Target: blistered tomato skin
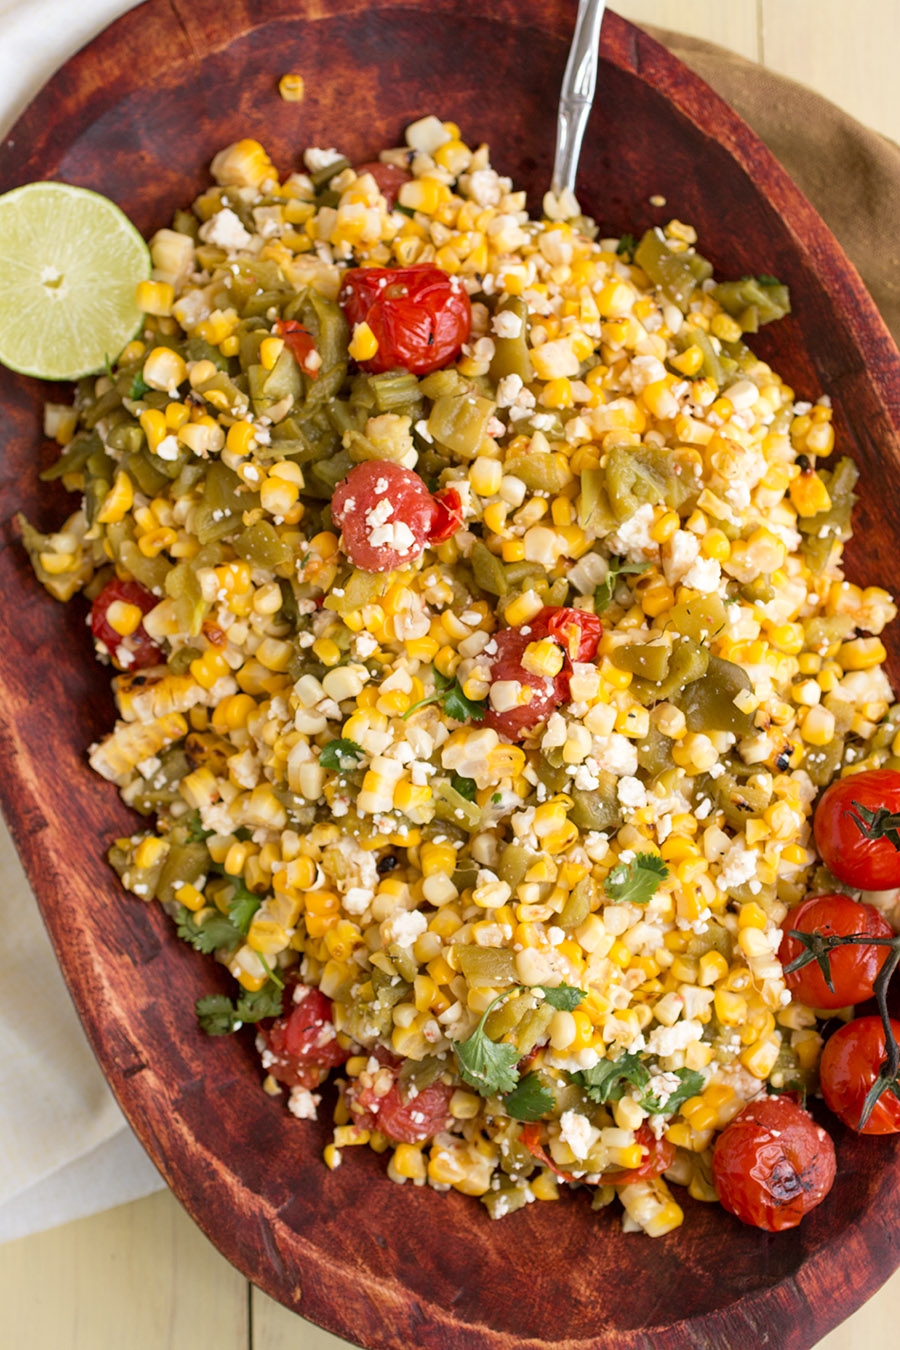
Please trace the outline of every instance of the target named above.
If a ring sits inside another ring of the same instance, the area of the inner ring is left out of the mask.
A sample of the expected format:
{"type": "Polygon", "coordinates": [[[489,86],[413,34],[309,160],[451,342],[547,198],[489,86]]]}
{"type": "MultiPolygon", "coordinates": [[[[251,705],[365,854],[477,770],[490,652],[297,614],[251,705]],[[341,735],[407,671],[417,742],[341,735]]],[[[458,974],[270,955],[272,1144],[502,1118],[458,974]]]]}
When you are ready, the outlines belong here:
{"type": "Polygon", "coordinates": [[[865,811],[894,815],[900,811],[900,772],[888,769],[873,769],[833,782],[823,794],[815,813],[814,830],[816,846],[824,862],[834,876],[848,885],[865,890],[885,890],[900,886],[900,853],[888,837],[880,835],[877,825],[872,829],[873,837],[867,837],[865,811]]]}
{"type": "Polygon", "coordinates": [[[299,1086],[310,1090],[320,1085],[332,1069],[344,1063],[350,1055],[338,1042],[333,1023],[331,1001],[317,989],[297,985],[287,992],[288,1010],[258,1032],[262,1041],[263,1066],[276,1080],[290,1086],[299,1086]],[[301,995],[295,1003],[291,1001],[297,994],[301,990],[301,995]]]}
{"type": "Polygon", "coordinates": [[[590,662],[594,660],[603,629],[601,620],[592,612],[565,607],[545,607],[531,620],[532,640],[545,636],[553,638],[560,644],[569,662],[590,662]]]}
{"type": "MultiPolygon", "coordinates": [[[[828,954],[833,991],[829,989],[818,963],[814,960],[796,971],[785,975],[785,981],[794,998],[807,1006],[818,1009],[835,1009],[862,1002],[872,997],[874,981],[889,955],[889,947],[854,943],[834,948],[828,954]]],[[[812,897],[790,911],[782,921],[783,936],[778,953],[781,964],[786,967],[806,950],[799,939],[788,936],[790,930],[825,936],[869,935],[873,937],[891,939],[895,935],[889,923],[873,906],[857,902],[844,894],[838,893],[812,897]]]]}
{"type": "Polygon", "coordinates": [[[90,621],[93,637],[107,648],[114,665],[125,671],[133,671],[159,664],[165,660],[164,652],[149,635],[141,623],[133,633],[123,637],[108,623],[107,614],[112,604],[118,602],[135,606],[145,615],[159,604],[159,599],[138,582],[112,578],[92,603],[90,621]]]}
{"type": "MultiPolygon", "coordinates": [[[[864,1134],[887,1134],[900,1132],[900,1100],[889,1088],[880,1095],[863,1129],[858,1129],[866,1096],[873,1085],[886,1056],[886,1041],[880,1017],[869,1016],[856,1019],[839,1028],[827,1041],[821,1056],[819,1069],[822,1094],[830,1110],[847,1126],[864,1134]]],[[[891,1025],[895,1038],[900,1039],[900,1023],[892,1019],[891,1025]]]]}
{"type": "Polygon", "coordinates": [[[458,356],[471,328],[471,306],[468,295],[459,281],[430,263],[404,268],[363,268],[347,270],[338,300],[351,327],[366,322],[378,343],[376,354],[359,364],[370,373],[381,373],[400,367],[418,375],[424,375],[446,366],[458,356]]]}
{"type": "Polygon", "coordinates": [[[402,1063],[379,1047],[375,1051],[378,1067],[351,1080],[345,1092],[352,1122],[361,1128],[377,1130],[395,1143],[422,1143],[447,1127],[450,1117],[449,1103],[455,1089],[438,1081],[422,1089],[415,1095],[405,1100],[397,1080],[402,1063]]]}
{"type": "Polygon", "coordinates": [[[802,1108],[786,1096],[770,1096],[747,1104],[717,1138],[713,1156],[713,1180],[723,1207],[745,1223],[774,1233],[796,1227],[807,1213],[821,1203],[833,1185],[836,1169],[835,1150],[830,1136],[802,1108]]]}
{"type": "Polygon", "coordinates": [[[391,571],[408,565],[420,556],[429,540],[435,513],[435,502],[422,479],[411,470],[390,461],[366,461],[354,467],[336,489],[332,501],[332,518],[341,531],[344,551],[351,562],[360,569],[377,573],[391,571]]]}
{"type": "Polygon", "coordinates": [[[563,671],[554,678],[543,677],[526,670],[522,665],[522,657],[528,645],[536,640],[533,630],[528,624],[523,628],[503,629],[495,633],[485,650],[491,661],[491,682],[514,681],[533,691],[529,702],[500,712],[489,703],[485,715],[484,724],[512,741],[522,740],[534,727],[546,720],[565,699],[568,692],[568,675],[563,671]]]}

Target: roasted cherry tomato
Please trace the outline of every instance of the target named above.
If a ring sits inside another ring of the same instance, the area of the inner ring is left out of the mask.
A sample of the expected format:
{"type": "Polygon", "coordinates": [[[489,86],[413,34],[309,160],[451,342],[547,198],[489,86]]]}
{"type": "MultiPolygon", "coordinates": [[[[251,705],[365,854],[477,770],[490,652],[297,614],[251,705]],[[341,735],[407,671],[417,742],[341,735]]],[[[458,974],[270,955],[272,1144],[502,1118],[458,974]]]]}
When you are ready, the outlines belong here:
{"type": "Polygon", "coordinates": [[[374,1129],[396,1142],[417,1143],[429,1140],[446,1127],[450,1120],[449,1104],[454,1088],[436,1081],[415,1094],[405,1098],[397,1081],[401,1062],[380,1051],[375,1051],[380,1067],[371,1075],[365,1074],[350,1081],[345,1093],[353,1122],[361,1128],[374,1129]],[[387,1083],[387,1091],[382,1090],[387,1083]]]}
{"type": "MultiPolygon", "coordinates": [[[[645,1148],[645,1156],[637,1168],[610,1171],[597,1177],[594,1184],[626,1185],[635,1181],[659,1176],[671,1166],[675,1158],[675,1146],[665,1139],[657,1140],[647,1125],[641,1125],[635,1133],[635,1141],[645,1148]]],[[[559,1168],[541,1142],[542,1128],[540,1122],[530,1122],[522,1126],[521,1141],[535,1158],[562,1179],[571,1182],[585,1179],[559,1168]]]]}
{"type": "Polygon", "coordinates": [[[281,337],[294,356],[301,370],[313,379],[317,379],[322,360],[316,350],[314,337],[302,324],[295,320],[277,320],[273,330],[275,335],[281,337]]]}
{"type": "Polygon", "coordinates": [[[547,720],[552,712],[567,698],[569,674],[563,670],[553,678],[539,676],[525,669],[522,664],[522,657],[528,645],[536,640],[533,630],[526,624],[527,632],[520,628],[506,628],[495,633],[485,649],[485,655],[491,660],[491,682],[516,682],[524,688],[532,691],[530,701],[504,710],[498,710],[489,702],[485,717],[485,724],[512,741],[521,740],[537,725],[547,720]]]}
{"type": "Polygon", "coordinates": [[[830,1137],[805,1110],[787,1096],[769,1096],[749,1103],[719,1135],[714,1150],[712,1167],[714,1183],[723,1207],[743,1222],[775,1233],[798,1225],[805,1214],[817,1206],[831,1190],[836,1170],[835,1150],[830,1137]]]}
{"type": "Polygon", "coordinates": [[[417,473],[391,461],[366,461],[354,467],[336,489],[332,501],[332,516],[342,533],[344,551],[355,566],[370,572],[385,572],[409,565],[419,557],[427,544],[436,544],[449,539],[461,523],[461,502],[456,490],[448,489],[434,498],[417,473]]]}
{"type": "Polygon", "coordinates": [[[159,599],[137,581],[123,581],[113,577],[92,603],[90,622],[93,636],[106,647],[115,666],[122,670],[132,671],[163,663],[166,655],[146,631],[142,622],[128,635],[122,636],[109,622],[109,610],[114,604],[136,606],[144,616],[159,604],[159,599]]]}
{"type": "Polygon", "coordinates": [[[433,546],[443,543],[452,537],[462,525],[462,503],[458,492],[453,487],[447,487],[434,495],[435,515],[428,542],[433,546]]]}
{"type": "Polygon", "coordinates": [[[592,612],[571,608],[546,606],[538,613],[529,625],[534,639],[549,635],[558,642],[570,662],[590,662],[594,660],[603,629],[601,620],[592,612]]]}
{"type": "Polygon", "coordinates": [[[467,292],[458,280],[430,263],[403,268],[363,268],[346,271],[339,302],[351,326],[366,322],[379,344],[374,357],[360,363],[365,370],[376,373],[402,367],[417,375],[427,374],[449,364],[458,354],[471,328],[471,306],[467,292]]]}
{"type": "Polygon", "coordinates": [[[833,782],[823,794],[815,813],[814,832],[816,845],[825,864],[840,881],[863,890],[885,890],[900,886],[900,853],[897,826],[900,821],[900,771],[874,768],[833,782]]]}
{"type": "MultiPolygon", "coordinates": [[[[813,1008],[832,1009],[862,1002],[872,997],[874,981],[889,955],[889,947],[863,944],[834,947],[827,955],[834,991],[832,993],[816,960],[785,976],[786,983],[795,999],[813,1008]]],[[[788,936],[790,930],[826,936],[844,936],[859,934],[889,939],[895,936],[892,927],[874,906],[857,902],[844,894],[836,893],[809,898],[787,914],[780,924],[784,933],[779,950],[779,960],[786,967],[806,950],[799,939],[788,936]]]]}
{"type": "Polygon", "coordinates": [[[332,1019],[332,1002],[317,989],[297,984],[287,996],[294,1000],[287,1012],[259,1030],[264,1068],[277,1080],[287,1085],[313,1089],[323,1082],[332,1068],[345,1063],[350,1053],[339,1044],[332,1019]]]}
{"type": "Polygon", "coordinates": [[[371,174],[384,198],[389,209],[393,208],[400,189],[404,183],[411,180],[411,174],[405,169],[397,165],[375,161],[369,161],[354,167],[357,175],[371,174]]]}
{"type": "MultiPolygon", "coordinates": [[[[880,1016],[867,1016],[852,1021],[839,1028],[826,1043],[821,1056],[819,1071],[821,1088],[826,1104],[840,1120],[854,1130],[858,1130],[865,1099],[876,1079],[886,1058],[886,1040],[880,1016]]],[[[900,1133],[900,1100],[889,1085],[878,1099],[861,1133],[868,1134],[900,1133]]],[[[895,1038],[900,1039],[900,1023],[892,1019],[891,1025],[895,1038]]]]}

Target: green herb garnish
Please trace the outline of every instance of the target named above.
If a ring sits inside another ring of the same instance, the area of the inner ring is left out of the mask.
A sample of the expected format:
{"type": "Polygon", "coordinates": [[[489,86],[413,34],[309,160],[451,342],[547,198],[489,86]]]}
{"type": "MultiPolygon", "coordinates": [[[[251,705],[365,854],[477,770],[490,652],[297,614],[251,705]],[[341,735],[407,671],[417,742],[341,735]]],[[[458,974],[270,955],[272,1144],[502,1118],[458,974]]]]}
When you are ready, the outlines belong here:
{"type": "Polygon", "coordinates": [[[243,939],[243,933],[224,915],[214,912],[201,924],[197,923],[192,912],[182,905],[176,913],[177,934],[183,940],[187,942],[197,951],[208,954],[221,949],[232,949],[240,945],[243,939]]]}
{"type": "Polygon", "coordinates": [[[516,1119],[527,1122],[536,1121],[555,1108],[556,1100],[553,1094],[541,1081],[537,1072],[531,1072],[520,1079],[514,1090],[504,1097],[503,1104],[508,1115],[516,1119]]]}
{"type": "Polygon", "coordinates": [[[144,381],[141,373],[137,373],[134,378],[129,393],[129,399],[134,400],[140,399],[151,390],[151,386],[144,381]]]}
{"type": "Polygon", "coordinates": [[[246,1023],[254,1023],[264,1019],[278,1016],[282,1013],[283,988],[268,982],[258,990],[241,994],[235,1003],[225,995],[209,995],[198,1000],[195,1006],[197,1016],[201,1029],[210,1035],[229,1035],[246,1023]]]}
{"type": "Polygon", "coordinates": [[[352,771],[356,766],[357,760],[363,758],[365,752],[356,742],[345,738],[331,740],[322,750],[319,757],[320,766],[340,772],[352,771]]]}
{"type": "Polygon", "coordinates": [[[626,575],[638,575],[648,570],[652,564],[648,561],[640,562],[629,562],[613,558],[609,559],[609,570],[606,578],[595,588],[594,597],[595,610],[597,614],[604,612],[612,601],[616,582],[619,576],[626,575]]]}
{"type": "Polygon", "coordinates": [[[453,1042],[460,1078],[484,1096],[513,1092],[519,1080],[516,1065],[521,1056],[516,1045],[491,1040],[484,1029],[486,1020],[493,1008],[510,995],[514,991],[504,991],[493,1000],[484,1011],[474,1032],[463,1042],[453,1042]]]}
{"type": "Polygon", "coordinates": [[[404,721],[420,708],[432,703],[440,702],[448,716],[458,721],[483,721],[486,709],[486,702],[467,699],[457,679],[444,676],[438,670],[434,669],[435,692],[416,702],[403,716],[404,721]]]}
{"type": "Polygon", "coordinates": [[[470,802],[474,802],[477,790],[475,780],[454,773],[451,779],[451,786],[461,797],[470,802]]]}
{"type": "Polygon", "coordinates": [[[607,896],[615,902],[628,902],[641,905],[649,903],[660,885],[669,875],[668,868],[658,855],[646,853],[640,853],[627,863],[619,863],[611,869],[604,884],[607,896]]]}

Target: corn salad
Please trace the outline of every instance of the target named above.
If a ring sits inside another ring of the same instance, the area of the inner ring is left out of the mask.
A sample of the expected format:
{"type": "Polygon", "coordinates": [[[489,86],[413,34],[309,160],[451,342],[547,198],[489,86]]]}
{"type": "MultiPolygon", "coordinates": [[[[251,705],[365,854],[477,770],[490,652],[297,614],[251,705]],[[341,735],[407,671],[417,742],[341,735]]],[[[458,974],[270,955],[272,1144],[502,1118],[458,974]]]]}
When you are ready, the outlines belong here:
{"type": "Polygon", "coordinates": [[[820,1040],[814,1010],[791,1001],[777,956],[781,918],[813,889],[834,889],[816,857],[809,824],[816,792],[835,777],[900,761],[881,633],[896,611],[885,590],[847,583],[841,568],[856,471],[838,456],[828,397],[803,402],[743,339],[789,306],[774,277],[716,284],[690,225],[675,219],[639,240],[599,237],[574,200],[546,197],[541,220],[528,219],[524,197],[453,124],[425,117],[379,162],[399,172],[396,202],[334,150],[307,150],[304,170],[281,180],[262,145],[245,139],[216,155],[212,186],[152,239],[153,277],[138,288],[145,326],[107,375],[80,382],[74,408],[48,405],[46,429],[62,449],[50,471],[83,502],[54,535],[21,525],[38,577],[58,600],[82,590],[93,603],[99,654],[115,664],[116,728],[90,750],[90,762],[152,826],[115,842],[110,858],[128,891],[174,915],[180,936],[228,967],[237,997],[200,999],[201,1023],[213,1033],[256,1021],[267,1090],[300,1118],[314,1117],[329,1066],[339,1082],[328,1167],[362,1144],[384,1153],[391,1180],[479,1196],[494,1217],[587,1183],[595,1209],[619,1199],[625,1229],[661,1236],[683,1222],[677,1188],[714,1202],[710,1163],[714,1135],[766,1087],[815,1089],[820,1040]],[[471,330],[457,359],[433,373],[365,373],[379,345],[368,323],[346,324],[339,301],[346,269],[428,264],[443,270],[471,301],[471,330]],[[403,567],[378,573],[352,566],[329,504],[335,486],[368,460],[399,465],[458,499],[462,526],[403,567]],[[566,673],[565,698],[522,736],[503,735],[503,714],[527,705],[533,684],[494,675],[497,634],[559,609],[599,632],[593,656],[535,628],[521,667],[546,685],[566,673]],[[292,1009],[313,1009],[294,1060],[283,1031],[292,1009]],[[313,337],[302,360],[287,340],[292,320],[313,337]]]}

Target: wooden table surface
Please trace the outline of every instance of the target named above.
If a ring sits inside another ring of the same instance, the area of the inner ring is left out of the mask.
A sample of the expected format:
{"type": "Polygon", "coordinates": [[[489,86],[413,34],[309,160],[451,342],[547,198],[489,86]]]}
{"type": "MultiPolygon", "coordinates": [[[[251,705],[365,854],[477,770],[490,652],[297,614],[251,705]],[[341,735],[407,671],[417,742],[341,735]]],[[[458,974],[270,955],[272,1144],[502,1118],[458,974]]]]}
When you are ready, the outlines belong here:
{"type": "MultiPolygon", "coordinates": [[[[225,1262],[167,1192],[0,1247],[0,1346],[29,1350],[199,1350],[335,1350],[347,1344],[300,1319],[254,1289],[225,1262]]],[[[900,40],[900,4],[895,0],[863,0],[859,5],[833,0],[615,0],[612,7],[631,20],[667,27],[710,40],[815,88],[864,122],[900,142],[900,100],[894,64],[900,40]]],[[[900,1271],[852,1318],[821,1342],[818,1350],[867,1350],[871,1345],[895,1343],[900,1315],[900,1271]]]]}

